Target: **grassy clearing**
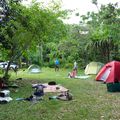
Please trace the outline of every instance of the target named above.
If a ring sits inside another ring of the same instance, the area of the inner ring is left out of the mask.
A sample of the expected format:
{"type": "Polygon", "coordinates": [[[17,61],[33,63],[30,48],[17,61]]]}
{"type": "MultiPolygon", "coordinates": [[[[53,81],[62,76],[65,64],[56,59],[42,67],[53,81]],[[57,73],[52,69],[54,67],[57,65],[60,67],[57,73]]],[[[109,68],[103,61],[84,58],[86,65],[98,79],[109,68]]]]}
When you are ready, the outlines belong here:
{"type": "MultiPolygon", "coordinates": [[[[66,78],[69,71],[70,70],[63,70],[63,69],[58,72],[55,72],[54,69],[46,68],[42,68],[42,73],[38,74],[28,74],[27,71],[19,71],[17,76],[13,73],[11,73],[12,77],[11,76],[11,80],[16,80],[14,79],[21,77],[25,79],[18,81],[18,83],[20,87],[17,92],[13,89],[9,89],[11,90],[11,96],[14,100],[9,103],[0,105],[0,120],[52,120],[119,120],[120,116],[120,104],[119,106],[120,98],[120,93],[111,93],[107,92],[106,85],[101,83],[94,80],[94,76],[88,79],[70,79],[66,78]],[[29,97],[33,91],[31,87],[31,83],[35,83],[40,82],[44,83],[50,81],[55,81],[59,84],[61,84],[65,87],[68,88],[73,95],[73,100],[71,101],[65,101],[53,100],[49,101],[48,97],[52,95],[52,93],[46,94],[45,95],[43,100],[38,102],[35,104],[32,103],[27,101],[16,101],[15,99],[19,97],[29,97]]],[[[83,74],[81,70],[79,74],[83,74]]]]}

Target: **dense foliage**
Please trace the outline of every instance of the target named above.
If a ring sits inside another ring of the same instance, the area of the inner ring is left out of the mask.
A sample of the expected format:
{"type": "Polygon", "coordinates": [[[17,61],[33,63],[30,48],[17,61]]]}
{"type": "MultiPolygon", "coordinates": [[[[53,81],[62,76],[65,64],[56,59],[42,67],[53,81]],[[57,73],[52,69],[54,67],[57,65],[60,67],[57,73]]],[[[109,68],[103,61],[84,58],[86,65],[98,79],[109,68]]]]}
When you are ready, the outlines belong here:
{"type": "Polygon", "coordinates": [[[92,53],[91,57],[93,54],[94,59],[98,61],[99,60],[103,62],[107,62],[111,60],[119,60],[120,58],[118,58],[119,50],[119,45],[120,33],[119,35],[120,29],[120,9],[119,9],[117,4],[109,4],[107,5],[102,5],[97,13],[91,12],[93,13],[88,13],[87,16],[82,16],[84,21],[88,26],[90,28],[89,33],[90,37],[90,41],[87,44],[88,47],[87,47],[89,51],[88,52],[92,53]],[[92,50],[91,48],[92,45],[92,50]]]}
{"type": "Polygon", "coordinates": [[[46,8],[43,7],[42,4],[36,3],[32,3],[30,7],[27,7],[23,6],[18,0],[17,2],[9,1],[9,2],[5,4],[7,5],[9,9],[6,14],[4,19],[2,20],[0,25],[1,29],[0,28],[1,40],[1,59],[4,60],[9,61],[9,63],[6,71],[4,75],[4,77],[8,75],[8,72],[10,64],[14,61],[17,61],[21,59],[21,57],[27,58],[27,61],[35,61],[31,58],[37,59],[38,63],[40,60],[42,63],[43,55],[43,45],[46,44],[51,41],[52,42],[59,42],[66,34],[65,28],[63,22],[59,18],[65,15],[66,15],[66,11],[63,11],[63,12],[59,10],[59,6],[57,3],[53,4],[53,5],[50,9],[46,8]],[[36,50],[38,51],[36,54],[36,50]]]}
{"type": "Polygon", "coordinates": [[[64,10],[66,11],[61,10],[61,6],[60,5],[61,1],[52,1],[51,4],[45,7],[42,3],[33,2],[27,7],[22,5],[20,0],[15,1],[11,0],[7,2],[3,0],[1,2],[1,10],[0,33],[0,60],[9,61],[9,64],[4,76],[8,75],[9,65],[14,61],[18,62],[20,66],[22,61],[27,63],[28,65],[33,63],[38,64],[44,66],[54,67],[54,58],[60,58],[61,67],[72,67],[72,65],[75,60],[79,63],[80,68],[84,68],[90,61],[99,61],[105,63],[111,60],[118,60],[120,59],[118,55],[120,51],[119,52],[120,26],[120,9],[117,3],[113,4],[101,5],[99,9],[98,5],[97,0],[93,0],[92,3],[97,6],[98,11],[97,13],[93,12],[89,12],[85,15],[79,16],[79,12],[75,14],[80,17],[80,24],[67,24],[63,23],[62,19],[66,18],[70,10],[64,10]]]}

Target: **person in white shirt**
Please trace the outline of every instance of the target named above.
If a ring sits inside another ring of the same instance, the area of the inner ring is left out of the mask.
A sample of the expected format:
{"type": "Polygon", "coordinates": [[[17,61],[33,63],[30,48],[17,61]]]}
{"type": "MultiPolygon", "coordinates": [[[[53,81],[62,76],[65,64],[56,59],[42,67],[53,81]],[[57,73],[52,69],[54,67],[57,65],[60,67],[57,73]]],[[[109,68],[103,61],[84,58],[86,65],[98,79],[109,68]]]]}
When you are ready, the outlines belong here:
{"type": "Polygon", "coordinates": [[[74,67],[73,70],[74,68],[77,72],[78,66],[76,60],[74,63],[74,67]]]}

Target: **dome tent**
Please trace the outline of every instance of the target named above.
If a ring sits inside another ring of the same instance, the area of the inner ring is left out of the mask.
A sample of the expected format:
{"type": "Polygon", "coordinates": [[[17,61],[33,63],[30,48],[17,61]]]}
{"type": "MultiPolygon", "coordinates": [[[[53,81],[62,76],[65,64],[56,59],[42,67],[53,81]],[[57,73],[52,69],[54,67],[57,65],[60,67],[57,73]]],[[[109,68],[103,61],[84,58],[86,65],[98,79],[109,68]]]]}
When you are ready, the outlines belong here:
{"type": "Polygon", "coordinates": [[[96,77],[96,81],[103,81],[107,83],[113,83],[120,82],[120,62],[116,61],[111,61],[113,62],[110,62],[103,66],[103,67],[99,72],[96,77]]]}
{"type": "Polygon", "coordinates": [[[91,62],[86,66],[85,70],[85,74],[88,75],[93,74],[97,74],[99,71],[104,65],[103,63],[99,62],[91,62]]]}
{"type": "Polygon", "coordinates": [[[41,71],[39,66],[37,65],[33,64],[29,66],[28,69],[28,73],[40,73],[41,71]]]}
{"type": "Polygon", "coordinates": [[[106,83],[107,87],[107,90],[110,92],[120,92],[120,62],[118,61],[114,61],[110,62],[103,66],[103,67],[99,72],[96,77],[96,81],[104,81],[102,82],[106,83]]]}

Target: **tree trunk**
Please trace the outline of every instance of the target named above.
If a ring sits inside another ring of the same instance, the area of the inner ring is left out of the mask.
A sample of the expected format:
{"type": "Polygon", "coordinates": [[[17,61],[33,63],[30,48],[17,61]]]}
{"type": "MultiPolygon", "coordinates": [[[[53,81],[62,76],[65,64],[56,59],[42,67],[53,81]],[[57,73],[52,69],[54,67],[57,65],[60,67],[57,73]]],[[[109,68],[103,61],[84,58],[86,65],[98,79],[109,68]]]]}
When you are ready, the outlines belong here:
{"type": "Polygon", "coordinates": [[[109,44],[106,46],[107,50],[107,61],[110,61],[110,45],[109,44]]]}
{"type": "Polygon", "coordinates": [[[5,72],[3,76],[3,81],[4,83],[8,83],[9,78],[9,74],[8,74],[10,67],[11,61],[9,61],[6,69],[5,68],[5,72]]]}
{"type": "Polygon", "coordinates": [[[39,44],[39,49],[40,55],[39,59],[40,58],[39,60],[42,66],[43,62],[43,48],[42,44],[39,44]]]}

